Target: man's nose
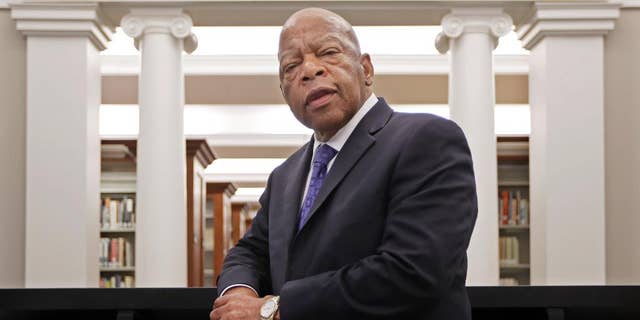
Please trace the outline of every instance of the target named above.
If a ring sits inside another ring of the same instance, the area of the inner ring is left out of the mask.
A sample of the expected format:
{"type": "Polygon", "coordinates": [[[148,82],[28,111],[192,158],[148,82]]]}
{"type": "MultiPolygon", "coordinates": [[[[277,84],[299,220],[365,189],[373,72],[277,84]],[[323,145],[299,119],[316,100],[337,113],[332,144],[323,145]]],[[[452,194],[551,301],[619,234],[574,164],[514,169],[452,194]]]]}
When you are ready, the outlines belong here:
{"type": "Polygon", "coordinates": [[[315,79],[315,77],[323,75],[325,72],[324,66],[315,58],[310,58],[305,61],[303,65],[304,66],[303,75],[303,81],[307,81],[315,79]]]}

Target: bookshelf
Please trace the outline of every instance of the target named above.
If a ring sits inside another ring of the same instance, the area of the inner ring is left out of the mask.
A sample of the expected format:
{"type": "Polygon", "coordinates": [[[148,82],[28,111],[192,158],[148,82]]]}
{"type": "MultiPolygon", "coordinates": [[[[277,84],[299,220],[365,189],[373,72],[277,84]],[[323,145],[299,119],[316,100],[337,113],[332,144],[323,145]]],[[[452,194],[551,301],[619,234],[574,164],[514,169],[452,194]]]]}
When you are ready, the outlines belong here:
{"type": "MultiPolygon", "coordinates": [[[[99,256],[100,288],[135,287],[135,244],[136,226],[135,222],[136,170],[136,140],[102,140],[101,145],[101,186],[100,239],[99,256]]],[[[202,267],[204,251],[203,244],[203,225],[205,209],[206,189],[204,170],[216,157],[214,152],[205,139],[187,139],[186,144],[186,164],[187,228],[187,243],[188,287],[203,287],[205,274],[202,267]]]]}
{"type": "Polygon", "coordinates": [[[101,142],[101,209],[100,214],[99,271],[100,275],[99,284],[100,288],[126,288],[135,286],[135,195],[136,184],[135,141],[110,140],[101,142]]]}
{"type": "Polygon", "coordinates": [[[233,245],[236,245],[242,236],[245,234],[247,225],[246,224],[246,218],[247,220],[250,208],[250,204],[245,202],[239,203],[232,203],[232,226],[233,224],[232,233],[232,241],[233,245]]]}
{"type": "Polygon", "coordinates": [[[206,220],[205,229],[205,260],[203,263],[205,275],[205,286],[214,286],[217,278],[220,274],[224,258],[228,252],[235,244],[233,241],[233,231],[232,208],[230,197],[234,194],[237,189],[236,185],[232,183],[213,183],[211,182],[206,184],[207,203],[206,204],[207,212],[205,215],[206,220]]]}
{"type": "Polygon", "coordinates": [[[498,205],[497,220],[499,227],[499,251],[500,285],[510,286],[517,285],[530,285],[530,228],[529,223],[530,219],[529,186],[529,142],[528,137],[497,137],[498,188],[497,197],[498,205]]]}
{"type": "Polygon", "coordinates": [[[187,225],[188,287],[201,287],[205,285],[204,261],[205,257],[204,233],[206,222],[204,215],[209,211],[205,211],[206,203],[206,193],[205,171],[206,167],[214,161],[217,157],[214,151],[205,140],[187,140],[186,148],[187,190],[187,225]]]}

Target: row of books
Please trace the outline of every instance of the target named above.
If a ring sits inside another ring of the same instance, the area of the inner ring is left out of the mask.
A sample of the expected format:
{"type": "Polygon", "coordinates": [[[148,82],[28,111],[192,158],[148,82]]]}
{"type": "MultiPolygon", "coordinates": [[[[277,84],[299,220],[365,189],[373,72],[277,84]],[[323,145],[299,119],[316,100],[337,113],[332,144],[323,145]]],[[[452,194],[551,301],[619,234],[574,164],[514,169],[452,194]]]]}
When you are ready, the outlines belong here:
{"type": "Polygon", "coordinates": [[[502,286],[517,286],[519,285],[519,281],[518,280],[514,278],[509,277],[507,278],[500,278],[499,281],[499,285],[502,286]]]}
{"type": "Polygon", "coordinates": [[[134,277],[132,276],[114,275],[109,277],[101,277],[99,281],[99,288],[134,288],[134,277]]]}
{"type": "Polygon", "coordinates": [[[101,225],[101,229],[109,229],[128,228],[133,227],[135,222],[134,205],[134,199],[125,197],[120,200],[117,200],[106,197],[102,199],[101,214],[100,219],[101,225]]]}
{"type": "Polygon", "coordinates": [[[514,265],[519,264],[519,242],[517,238],[513,236],[503,236],[499,238],[499,257],[501,265],[514,265]]]}
{"type": "Polygon", "coordinates": [[[102,237],[100,241],[99,261],[101,266],[106,268],[127,267],[133,267],[134,265],[133,261],[134,255],[131,241],[122,237],[116,238],[110,238],[102,237]]]}
{"type": "Polygon", "coordinates": [[[499,223],[501,226],[514,225],[529,225],[529,201],[522,196],[522,192],[518,190],[516,191],[509,191],[503,190],[499,199],[499,223]]]}

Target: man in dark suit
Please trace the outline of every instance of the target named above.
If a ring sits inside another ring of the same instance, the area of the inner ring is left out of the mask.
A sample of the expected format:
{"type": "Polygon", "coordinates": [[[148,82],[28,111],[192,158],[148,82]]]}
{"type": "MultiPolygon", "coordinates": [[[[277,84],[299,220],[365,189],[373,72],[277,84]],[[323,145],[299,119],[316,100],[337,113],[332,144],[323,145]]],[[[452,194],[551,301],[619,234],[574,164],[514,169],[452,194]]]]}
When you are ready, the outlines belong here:
{"type": "Polygon", "coordinates": [[[313,8],[298,11],[287,20],[281,33],[279,51],[281,90],[295,117],[314,132],[314,138],[272,172],[260,201],[262,207],[248,232],[227,257],[218,283],[219,297],[214,303],[211,319],[281,319],[285,320],[338,319],[470,319],[470,307],[465,287],[467,261],[466,252],[477,214],[476,191],[470,152],[463,133],[453,122],[432,115],[395,113],[384,100],[372,94],[373,68],[369,54],[361,54],[357,38],[350,24],[337,14],[321,9],[313,8]]]}

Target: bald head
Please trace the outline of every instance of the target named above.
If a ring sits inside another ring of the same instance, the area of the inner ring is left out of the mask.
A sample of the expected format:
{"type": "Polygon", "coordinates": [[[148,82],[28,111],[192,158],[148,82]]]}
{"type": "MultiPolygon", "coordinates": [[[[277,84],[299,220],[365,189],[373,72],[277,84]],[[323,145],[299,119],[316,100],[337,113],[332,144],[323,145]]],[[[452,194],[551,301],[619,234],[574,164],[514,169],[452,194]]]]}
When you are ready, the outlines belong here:
{"type": "Polygon", "coordinates": [[[307,127],[312,128],[318,141],[327,141],[352,118],[370,95],[373,81],[373,67],[368,54],[361,54],[357,38],[352,27],[345,19],[330,11],[317,8],[308,8],[296,12],[287,20],[282,29],[278,53],[280,85],[283,96],[296,118],[307,127]]]}
{"type": "Polygon", "coordinates": [[[284,22],[280,36],[280,44],[279,48],[282,49],[283,43],[283,36],[288,33],[295,32],[299,30],[303,30],[308,26],[318,23],[324,24],[330,31],[345,34],[350,41],[353,49],[357,55],[360,55],[360,48],[358,39],[352,25],[341,16],[331,11],[320,8],[305,8],[294,13],[284,22]]]}

